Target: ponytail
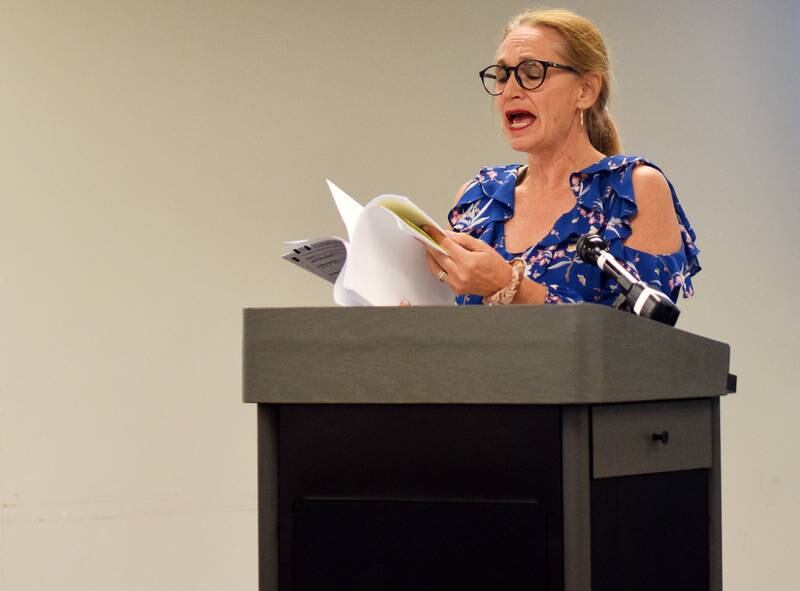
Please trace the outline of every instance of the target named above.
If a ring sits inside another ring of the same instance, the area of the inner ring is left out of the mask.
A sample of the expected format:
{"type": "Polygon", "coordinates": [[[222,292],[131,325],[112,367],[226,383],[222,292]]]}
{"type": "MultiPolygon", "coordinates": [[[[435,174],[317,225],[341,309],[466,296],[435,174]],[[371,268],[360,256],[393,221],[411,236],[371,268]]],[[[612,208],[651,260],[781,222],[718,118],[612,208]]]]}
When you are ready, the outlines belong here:
{"type": "Polygon", "coordinates": [[[618,131],[607,110],[596,103],[595,105],[586,112],[586,125],[589,139],[593,147],[600,152],[607,155],[613,155],[621,153],[621,146],[618,131]]]}

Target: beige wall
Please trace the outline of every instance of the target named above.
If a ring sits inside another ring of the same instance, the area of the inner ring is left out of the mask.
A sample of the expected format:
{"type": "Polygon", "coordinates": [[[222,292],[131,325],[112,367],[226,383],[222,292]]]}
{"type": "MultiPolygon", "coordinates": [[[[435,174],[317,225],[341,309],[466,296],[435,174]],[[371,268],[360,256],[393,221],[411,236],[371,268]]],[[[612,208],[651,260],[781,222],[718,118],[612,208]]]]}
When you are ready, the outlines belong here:
{"type": "MultiPolygon", "coordinates": [[[[386,191],[407,194],[443,218],[456,188],[482,164],[518,160],[504,146],[476,73],[489,62],[504,18],[525,6],[519,2],[343,2],[0,1],[0,352],[0,590],[119,590],[254,589],[256,579],[255,410],[240,403],[241,309],[246,306],[328,305],[329,287],[278,260],[279,240],[343,232],[322,183],[329,176],[361,200],[386,191]]],[[[669,173],[698,232],[705,269],[696,281],[697,297],[685,305],[681,328],[730,342],[741,392],[724,401],[724,539],[726,590],[800,590],[794,568],[800,485],[796,456],[798,287],[794,247],[798,150],[798,0],[759,3],[611,0],[570,3],[606,31],[615,54],[619,92],[612,106],[628,151],[648,155],[669,173]]]]}

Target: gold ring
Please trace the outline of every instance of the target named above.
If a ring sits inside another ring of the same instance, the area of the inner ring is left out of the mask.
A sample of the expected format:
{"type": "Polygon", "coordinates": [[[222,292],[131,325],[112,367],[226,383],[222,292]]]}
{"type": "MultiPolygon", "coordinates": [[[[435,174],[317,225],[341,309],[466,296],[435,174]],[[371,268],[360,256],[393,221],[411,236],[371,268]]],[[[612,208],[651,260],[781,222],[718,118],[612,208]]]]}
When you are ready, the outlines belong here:
{"type": "Polygon", "coordinates": [[[438,275],[438,278],[440,282],[445,282],[446,278],[448,274],[445,270],[441,270],[438,275]]]}

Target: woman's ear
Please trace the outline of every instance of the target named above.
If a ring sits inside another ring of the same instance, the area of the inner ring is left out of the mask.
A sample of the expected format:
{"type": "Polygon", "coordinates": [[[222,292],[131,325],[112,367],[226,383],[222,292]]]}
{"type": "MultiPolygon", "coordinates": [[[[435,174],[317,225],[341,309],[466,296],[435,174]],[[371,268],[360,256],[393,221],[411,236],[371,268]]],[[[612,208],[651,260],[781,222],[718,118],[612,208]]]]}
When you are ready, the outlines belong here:
{"type": "Polygon", "coordinates": [[[578,108],[582,110],[591,108],[594,104],[599,96],[602,85],[602,77],[600,73],[596,72],[589,72],[582,75],[578,95],[578,108]]]}

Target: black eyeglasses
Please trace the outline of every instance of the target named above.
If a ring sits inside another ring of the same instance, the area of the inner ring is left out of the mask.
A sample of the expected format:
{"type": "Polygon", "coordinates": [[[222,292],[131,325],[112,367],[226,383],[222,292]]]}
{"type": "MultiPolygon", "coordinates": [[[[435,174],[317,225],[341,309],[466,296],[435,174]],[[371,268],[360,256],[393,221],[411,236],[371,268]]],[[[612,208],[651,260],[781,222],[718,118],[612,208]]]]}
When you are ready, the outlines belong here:
{"type": "Polygon", "coordinates": [[[521,62],[516,66],[491,65],[478,73],[488,94],[495,96],[502,94],[510,77],[510,73],[513,72],[517,83],[526,90],[535,90],[543,84],[549,67],[568,71],[579,74],[578,70],[570,66],[541,60],[530,59],[521,62]]]}

